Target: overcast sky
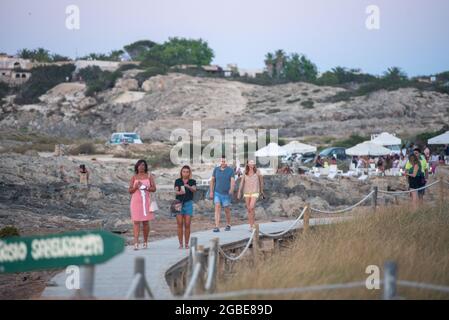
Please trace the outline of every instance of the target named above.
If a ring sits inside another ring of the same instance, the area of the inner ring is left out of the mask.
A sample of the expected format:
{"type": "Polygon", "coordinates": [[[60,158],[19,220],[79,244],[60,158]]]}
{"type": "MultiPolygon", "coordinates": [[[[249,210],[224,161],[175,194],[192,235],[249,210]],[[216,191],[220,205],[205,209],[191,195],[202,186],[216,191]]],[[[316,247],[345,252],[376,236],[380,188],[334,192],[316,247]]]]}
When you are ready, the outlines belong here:
{"type": "Polygon", "coordinates": [[[53,52],[75,57],[92,52],[109,52],[137,40],[146,39],[162,42],[173,36],[206,39],[215,52],[214,63],[225,66],[229,63],[235,63],[244,68],[262,68],[265,53],[281,48],[288,52],[305,53],[317,66],[321,72],[336,66],[357,67],[367,72],[379,74],[391,66],[400,66],[410,75],[429,74],[449,70],[449,0],[280,0],[273,1],[259,0],[123,0],[0,0],[0,51],[15,54],[19,48],[45,47],[53,52]],[[80,11],[80,30],[70,30],[66,28],[66,7],[73,4],[78,6],[80,11]],[[364,23],[369,15],[365,12],[368,5],[377,5],[380,10],[380,30],[369,30],[364,23]]]}

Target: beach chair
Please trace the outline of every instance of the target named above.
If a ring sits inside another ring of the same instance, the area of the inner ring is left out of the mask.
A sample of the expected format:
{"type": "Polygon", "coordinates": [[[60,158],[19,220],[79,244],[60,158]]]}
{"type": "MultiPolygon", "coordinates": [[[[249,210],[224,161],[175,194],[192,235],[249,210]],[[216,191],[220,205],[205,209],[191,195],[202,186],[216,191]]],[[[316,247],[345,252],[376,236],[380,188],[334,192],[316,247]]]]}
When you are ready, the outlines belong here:
{"type": "Polygon", "coordinates": [[[329,173],[329,167],[325,167],[327,168],[320,168],[319,170],[319,174],[322,176],[327,176],[329,173]]]}
{"type": "Polygon", "coordinates": [[[362,174],[358,179],[358,180],[363,181],[368,179],[368,175],[362,174]]]}
{"type": "Polygon", "coordinates": [[[338,169],[337,165],[330,165],[329,169],[328,178],[333,179],[338,176],[342,174],[343,172],[342,170],[338,170],[338,169]]]}

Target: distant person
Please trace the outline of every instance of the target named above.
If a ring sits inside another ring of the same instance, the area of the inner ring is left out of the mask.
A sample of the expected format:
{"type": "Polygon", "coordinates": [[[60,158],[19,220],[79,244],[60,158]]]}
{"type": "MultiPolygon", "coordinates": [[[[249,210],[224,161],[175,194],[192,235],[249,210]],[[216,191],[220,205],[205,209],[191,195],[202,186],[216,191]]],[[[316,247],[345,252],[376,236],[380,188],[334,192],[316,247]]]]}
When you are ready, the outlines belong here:
{"type": "Polygon", "coordinates": [[[415,147],[414,143],[410,143],[409,147],[407,151],[407,155],[410,156],[412,154],[413,154],[415,147]]]}
{"type": "Polygon", "coordinates": [[[192,173],[191,168],[187,165],[182,167],[180,174],[180,178],[176,179],[174,185],[177,200],[181,201],[181,211],[177,214],[176,218],[177,222],[177,231],[179,243],[179,249],[183,249],[183,235],[184,237],[185,248],[189,249],[190,232],[191,220],[193,216],[193,198],[194,194],[197,190],[196,184],[196,180],[192,179],[192,173]]]}
{"type": "Polygon", "coordinates": [[[430,173],[434,174],[436,173],[436,169],[439,163],[439,158],[437,154],[432,154],[430,158],[430,173]]]}
{"type": "Polygon", "coordinates": [[[421,169],[421,163],[418,157],[414,154],[410,155],[409,160],[410,165],[408,169],[406,170],[405,174],[408,178],[408,181],[410,190],[412,190],[411,194],[412,204],[415,209],[416,209],[418,202],[418,192],[420,191],[412,191],[419,188],[423,186],[422,181],[422,177],[423,173],[421,169]]]}
{"type": "Polygon", "coordinates": [[[333,156],[330,161],[330,164],[333,165],[337,165],[337,160],[335,156],[333,156]]]}
{"type": "Polygon", "coordinates": [[[209,191],[210,195],[210,199],[214,199],[215,209],[215,227],[213,230],[215,233],[220,231],[219,227],[220,223],[221,209],[223,207],[225,212],[226,220],[227,224],[224,231],[231,231],[231,213],[230,208],[231,202],[231,198],[233,194],[235,185],[234,170],[227,165],[226,159],[223,155],[220,162],[220,166],[216,167],[213,172],[209,191]]]}
{"type": "Polygon", "coordinates": [[[388,170],[392,169],[393,165],[393,159],[391,155],[387,155],[385,159],[384,166],[384,170],[388,170]]]}
{"type": "Polygon", "coordinates": [[[131,218],[133,222],[134,244],[134,250],[139,250],[139,242],[140,224],[143,223],[143,235],[144,239],[143,248],[147,248],[148,238],[150,229],[149,228],[149,221],[154,219],[154,213],[150,211],[150,203],[151,201],[150,192],[156,192],[156,185],[152,176],[148,171],[148,166],[146,160],[138,160],[134,167],[135,174],[131,179],[129,186],[129,193],[132,195],[130,204],[131,218]]]}
{"type": "Polygon", "coordinates": [[[243,197],[245,201],[248,217],[249,226],[251,231],[253,230],[255,222],[255,208],[257,200],[259,196],[263,196],[263,177],[260,172],[257,168],[254,160],[249,160],[246,165],[244,174],[240,183],[237,198],[240,199],[243,190],[243,197]]]}
{"type": "Polygon", "coordinates": [[[380,172],[384,172],[385,170],[384,166],[384,162],[383,157],[379,157],[377,161],[377,167],[380,172]]]}
{"type": "Polygon", "coordinates": [[[80,184],[83,184],[88,185],[89,181],[89,173],[84,164],[82,164],[79,166],[79,170],[80,184]]]}
{"type": "Polygon", "coordinates": [[[367,167],[367,163],[365,158],[363,157],[359,157],[358,159],[356,168],[359,169],[363,169],[367,167]]]}
{"type": "MultiPolygon", "coordinates": [[[[419,177],[422,181],[421,182],[421,187],[423,187],[426,185],[428,177],[428,164],[426,160],[424,155],[421,152],[419,148],[415,148],[413,152],[413,153],[416,157],[420,163],[420,169],[422,173],[419,177]]],[[[421,200],[422,200],[425,193],[425,189],[422,189],[418,191],[418,195],[421,200]]],[[[405,166],[405,171],[409,171],[412,165],[409,158],[409,160],[405,166]]]]}
{"type": "Polygon", "coordinates": [[[392,166],[393,169],[398,169],[400,168],[399,164],[400,162],[400,156],[397,154],[396,153],[393,157],[392,166]]]}
{"type": "Polygon", "coordinates": [[[323,161],[320,155],[318,155],[315,160],[315,167],[318,168],[322,168],[323,166],[323,161]]]}
{"type": "Polygon", "coordinates": [[[425,157],[426,157],[426,160],[429,161],[430,159],[431,153],[430,149],[428,145],[426,145],[423,152],[425,157]]]}
{"type": "Polygon", "coordinates": [[[357,168],[358,162],[358,156],[353,156],[351,162],[353,164],[354,168],[357,168]]]}
{"type": "Polygon", "coordinates": [[[445,156],[449,156],[449,145],[445,145],[444,150],[444,154],[445,156]]]}
{"type": "Polygon", "coordinates": [[[405,169],[405,167],[407,163],[408,160],[407,159],[404,154],[401,153],[399,161],[399,168],[401,169],[405,169]]]}

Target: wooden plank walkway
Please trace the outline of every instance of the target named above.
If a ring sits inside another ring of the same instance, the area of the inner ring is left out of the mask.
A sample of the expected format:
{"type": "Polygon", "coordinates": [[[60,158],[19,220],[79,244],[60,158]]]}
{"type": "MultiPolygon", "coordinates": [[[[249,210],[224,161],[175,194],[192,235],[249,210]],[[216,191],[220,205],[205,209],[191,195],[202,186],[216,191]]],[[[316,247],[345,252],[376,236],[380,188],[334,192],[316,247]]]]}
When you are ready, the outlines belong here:
{"type": "MultiPolygon", "coordinates": [[[[132,246],[127,246],[124,252],[105,263],[96,266],[95,273],[94,296],[101,299],[124,299],[126,295],[134,275],[134,262],[136,257],[145,257],[146,278],[155,298],[158,299],[172,299],[173,297],[165,278],[166,271],[172,266],[188,256],[188,249],[178,249],[178,241],[177,237],[171,237],[166,239],[150,242],[148,248],[135,251],[132,246]]],[[[224,231],[223,227],[219,233],[215,233],[211,230],[196,232],[190,236],[198,238],[198,244],[207,248],[211,239],[218,237],[220,246],[242,241],[250,238],[249,225],[243,225],[233,226],[231,231],[224,231]]],[[[65,284],[67,276],[65,272],[61,272],[52,279],[53,286],[46,287],[42,294],[42,298],[69,298],[73,296],[76,291],[67,289],[65,284]]],[[[260,224],[260,230],[266,233],[275,233],[287,229],[294,220],[279,222],[273,222],[260,224]]],[[[334,223],[345,218],[320,218],[318,219],[310,219],[310,225],[318,225],[334,223]]],[[[302,219],[296,226],[296,228],[302,228],[302,219]]]]}

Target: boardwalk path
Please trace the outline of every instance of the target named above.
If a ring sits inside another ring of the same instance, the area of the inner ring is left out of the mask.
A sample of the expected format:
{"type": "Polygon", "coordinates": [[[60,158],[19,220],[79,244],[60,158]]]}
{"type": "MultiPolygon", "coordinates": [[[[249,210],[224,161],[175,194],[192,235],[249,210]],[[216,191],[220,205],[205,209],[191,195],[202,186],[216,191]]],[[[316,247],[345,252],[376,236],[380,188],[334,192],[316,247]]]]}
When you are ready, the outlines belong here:
{"type": "MultiPolygon", "coordinates": [[[[135,252],[132,246],[127,246],[124,252],[105,263],[96,266],[95,275],[94,296],[98,298],[124,299],[132,280],[134,271],[134,258],[140,256],[145,257],[146,275],[150,287],[156,299],[167,299],[174,298],[165,279],[165,274],[168,269],[175,264],[188,256],[188,249],[178,249],[178,242],[177,237],[172,237],[166,239],[150,242],[148,249],[141,249],[135,252]]],[[[191,235],[198,238],[198,244],[208,247],[211,239],[218,236],[220,245],[224,245],[249,239],[250,234],[247,223],[244,225],[234,226],[231,231],[225,232],[222,228],[220,233],[213,233],[211,230],[196,232],[191,235]]],[[[66,289],[65,283],[67,275],[63,272],[56,275],[51,281],[56,285],[47,287],[43,292],[42,297],[68,298],[74,295],[74,291],[66,289]]],[[[265,223],[260,225],[260,230],[266,233],[273,233],[285,230],[291,225],[291,221],[265,223]]],[[[310,219],[310,225],[316,225],[334,223],[342,218],[319,218],[321,219],[310,219]]],[[[302,220],[297,224],[296,228],[302,228],[302,220]]]]}

